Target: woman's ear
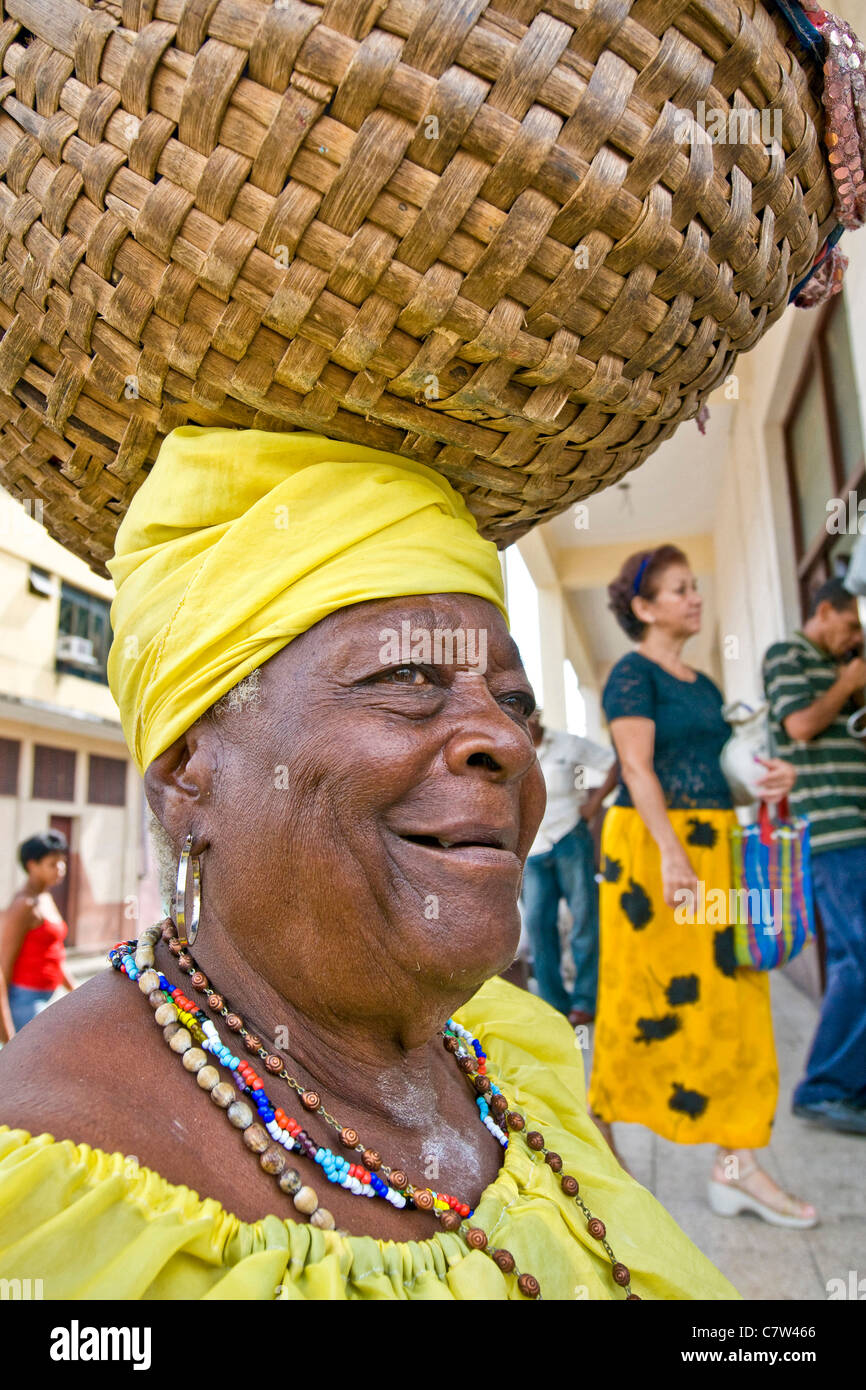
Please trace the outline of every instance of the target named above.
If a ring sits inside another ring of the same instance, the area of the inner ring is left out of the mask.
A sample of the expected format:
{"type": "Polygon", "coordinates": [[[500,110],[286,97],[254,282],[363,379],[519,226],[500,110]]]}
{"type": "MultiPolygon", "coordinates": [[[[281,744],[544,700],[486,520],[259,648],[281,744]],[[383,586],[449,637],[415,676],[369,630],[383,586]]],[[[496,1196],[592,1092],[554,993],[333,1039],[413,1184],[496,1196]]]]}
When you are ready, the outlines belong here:
{"type": "Polygon", "coordinates": [[[174,843],[181,843],[191,831],[196,835],[196,852],[201,853],[207,842],[201,807],[209,802],[213,788],[214,770],[211,741],[194,725],[151,762],[144,774],[145,793],[152,810],[174,843]]]}
{"type": "Polygon", "coordinates": [[[654,617],[651,603],[646,599],[640,596],[635,596],[631,602],[631,609],[636,618],[645,625],[654,623],[654,617]]]}

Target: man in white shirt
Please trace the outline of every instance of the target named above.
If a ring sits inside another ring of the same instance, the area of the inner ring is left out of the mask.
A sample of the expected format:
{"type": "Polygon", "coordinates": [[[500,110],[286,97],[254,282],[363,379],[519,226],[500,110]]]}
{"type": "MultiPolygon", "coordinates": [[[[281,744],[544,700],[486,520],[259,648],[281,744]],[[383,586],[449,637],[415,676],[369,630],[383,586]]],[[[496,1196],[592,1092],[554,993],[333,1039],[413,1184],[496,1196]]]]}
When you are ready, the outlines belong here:
{"type": "Polygon", "coordinates": [[[543,727],[541,711],[537,711],[529,725],[547,787],[547,804],[544,818],[525,866],[523,882],[524,921],[533,950],[534,972],[541,996],[576,1025],[589,1022],[595,1015],[598,967],[598,889],[595,880],[594,848],[588,824],[617,782],[616,760],[613,751],[587,739],[543,727]],[[576,974],[575,983],[570,995],[563,984],[558,920],[560,900],[565,899],[574,920],[570,943],[576,974]],[[586,786],[587,768],[606,774],[603,783],[590,791],[586,786]]]}

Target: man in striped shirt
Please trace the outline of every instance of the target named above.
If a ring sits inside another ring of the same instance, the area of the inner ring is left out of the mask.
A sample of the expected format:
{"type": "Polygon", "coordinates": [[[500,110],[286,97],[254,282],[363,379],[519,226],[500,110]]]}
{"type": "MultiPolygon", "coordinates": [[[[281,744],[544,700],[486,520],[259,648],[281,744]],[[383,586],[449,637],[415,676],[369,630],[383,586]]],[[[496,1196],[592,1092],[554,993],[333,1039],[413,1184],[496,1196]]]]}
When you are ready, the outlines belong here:
{"type": "Polygon", "coordinates": [[[809,817],[815,895],[825,932],[827,983],[820,1019],[803,1078],[793,1094],[794,1113],[836,1130],[866,1135],[866,742],[847,733],[847,719],[863,703],[866,669],[857,601],[838,578],[818,588],[802,631],[768,648],[763,665],[764,684],[778,755],[797,765],[798,779],[790,800],[793,809],[809,817]]]}

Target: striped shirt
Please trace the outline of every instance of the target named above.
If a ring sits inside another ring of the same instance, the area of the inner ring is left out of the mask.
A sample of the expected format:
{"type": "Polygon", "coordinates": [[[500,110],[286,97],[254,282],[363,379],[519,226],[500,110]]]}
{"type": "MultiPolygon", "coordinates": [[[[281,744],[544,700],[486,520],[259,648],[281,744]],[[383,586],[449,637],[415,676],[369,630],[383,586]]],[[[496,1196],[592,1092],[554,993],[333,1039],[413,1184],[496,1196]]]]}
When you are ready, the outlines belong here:
{"type": "Polygon", "coordinates": [[[858,706],[852,697],[827,727],[809,742],[794,742],[785,731],[783,722],[788,716],[811,705],[835,683],[840,670],[834,658],[814,645],[803,633],[798,632],[789,640],[773,644],[764,656],[763,675],[765,693],[770,706],[770,722],[778,755],[797,766],[797,783],[789,798],[793,810],[810,817],[812,850],[816,853],[866,844],[866,740],[855,739],[846,730],[846,721],[858,706]]]}

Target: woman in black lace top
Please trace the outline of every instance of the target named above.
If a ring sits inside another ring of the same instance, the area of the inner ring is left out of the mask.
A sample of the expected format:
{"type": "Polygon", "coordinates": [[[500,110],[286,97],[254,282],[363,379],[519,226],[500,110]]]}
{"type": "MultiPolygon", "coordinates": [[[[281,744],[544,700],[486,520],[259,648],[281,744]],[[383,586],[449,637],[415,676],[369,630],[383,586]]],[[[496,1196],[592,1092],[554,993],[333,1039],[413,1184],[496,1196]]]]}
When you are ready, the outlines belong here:
{"type": "MultiPolygon", "coordinates": [[[[718,1145],[709,1191],[711,1207],[724,1216],[750,1209],[774,1224],[801,1229],[816,1224],[815,1208],[784,1193],[755,1161],[753,1150],[768,1144],[779,1089],[767,976],[735,965],[732,918],[718,903],[729,903],[732,884],[729,832],[736,819],[718,755],[731,732],[722,715],[722,695],[712,680],[683,662],[682,647],[700,628],[701,600],[685,554],[671,545],[631,556],[609,589],[611,609],[637,648],[613,666],[602,698],[619,759],[623,785],[605,820],[602,847],[599,996],[590,1101],[601,1120],[636,1122],[677,1143],[718,1145]]],[[[768,759],[761,793],[771,801],[790,791],[795,775],[790,764],[768,759]]]]}

